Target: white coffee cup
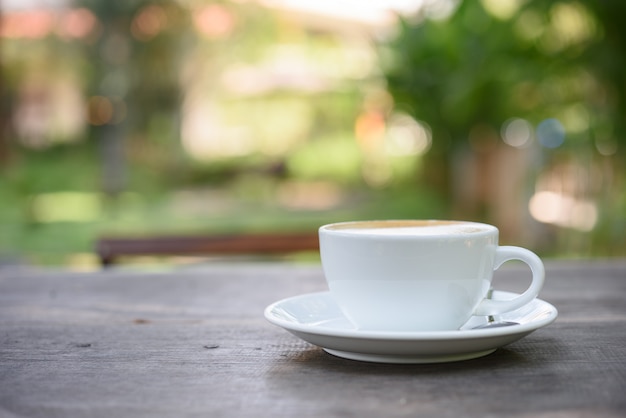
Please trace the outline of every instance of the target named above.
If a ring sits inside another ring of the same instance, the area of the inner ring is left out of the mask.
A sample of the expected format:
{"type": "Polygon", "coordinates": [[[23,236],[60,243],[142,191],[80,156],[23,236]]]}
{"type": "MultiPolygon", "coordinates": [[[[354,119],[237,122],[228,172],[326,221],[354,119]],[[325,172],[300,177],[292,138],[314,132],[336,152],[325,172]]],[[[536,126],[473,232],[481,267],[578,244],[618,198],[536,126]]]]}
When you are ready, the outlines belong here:
{"type": "Polygon", "coordinates": [[[429,331],[458,329],[474,315],[495,315],[517,309],[532,301],[543,286],[545,273],[543,264],[537,255],[524,248],[498,245],[498,229],[492,225],[461,221],[394,220],[390,221],[362,221],[338,223],[322,226],[319,230],[321,261],[331,294],[347,317],[358,329],[388,331],[429,331]],[[494,270],[509,260],[521,260],[531,268],[532,282],[525,292],[510,300],[497,300],[485,299],[490,288],[494,270]]]}

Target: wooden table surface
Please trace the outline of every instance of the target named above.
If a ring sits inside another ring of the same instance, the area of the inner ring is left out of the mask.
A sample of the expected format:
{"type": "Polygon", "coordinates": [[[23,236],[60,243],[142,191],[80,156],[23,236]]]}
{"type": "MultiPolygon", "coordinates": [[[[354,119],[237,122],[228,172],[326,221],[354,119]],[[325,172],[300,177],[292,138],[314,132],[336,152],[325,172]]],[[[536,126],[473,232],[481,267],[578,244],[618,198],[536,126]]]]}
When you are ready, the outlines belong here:
{"type": "MultiPolygon", "coordinates": [[[[0,270],[0,417],[367,417],[463,416],[498,417],[626,417],[626,260],[612,261],[569,261],[547,262],[547,282],[539,297],[557,306],[560,315],[554,323],[486,357],[455,363],[420,365],[401,365],[366,363],[336,358],[267,322],[263,317],[264,306],[286,297],[327,289],[319,265],[268,264],[219,264],[176,269],[165,272],[114,271],[90,273],[9,269],[0,270]]],[[[499,290],[522,291],[530,274],[520,265],[501,268],[494,283],[499,290]]]]}

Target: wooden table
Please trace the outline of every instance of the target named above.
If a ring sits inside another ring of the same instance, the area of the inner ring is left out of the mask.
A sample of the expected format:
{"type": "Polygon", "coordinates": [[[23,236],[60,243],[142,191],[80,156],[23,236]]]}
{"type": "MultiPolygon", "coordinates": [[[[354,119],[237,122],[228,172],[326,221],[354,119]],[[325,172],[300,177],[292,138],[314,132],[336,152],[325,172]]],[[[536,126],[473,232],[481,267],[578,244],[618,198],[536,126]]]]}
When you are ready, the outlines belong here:
{"type": "MultiPolygon", "coordinates": [[[[547,282],[540,296],[560,309],[556,322],[486,357],[456,363],[421,365],[397,365],[366,363],[336,358],[269,323],[262,317],[265,306],[283,297],[327,289],[319,265],[267,264],[219,264],[159,272],[113,271],[81,274],[60,271],[0,270],[0,417],[333,417],[460,416],[575,417],[626,417],[626,261],[616,261],[563,261],[547,263],[547,282]]],[[[496,288],[520,292],[526,285],[527,271],[514,264],[497,273],[496,288]]]]}

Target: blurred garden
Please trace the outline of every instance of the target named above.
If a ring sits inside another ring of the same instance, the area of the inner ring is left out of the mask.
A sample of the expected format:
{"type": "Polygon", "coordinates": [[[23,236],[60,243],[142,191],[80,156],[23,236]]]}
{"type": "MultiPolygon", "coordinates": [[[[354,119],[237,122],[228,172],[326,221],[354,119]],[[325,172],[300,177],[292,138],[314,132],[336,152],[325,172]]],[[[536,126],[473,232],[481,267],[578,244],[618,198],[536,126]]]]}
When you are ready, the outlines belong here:
{"type": "Polygon", "coordinates": [[[135,236],[314,230],[323,223],[359,219],[424,218],[476,220],[495,224],[501,229],[501,244],[523,245],[546,257],[626,257],[626,29],[626,2],[593,0],[418,0],[325,2],[302,0],[34,0],[0,2],[0,265],[17,263],[92,268],[98,265],[93,243],[99,236],[135,236]]]}

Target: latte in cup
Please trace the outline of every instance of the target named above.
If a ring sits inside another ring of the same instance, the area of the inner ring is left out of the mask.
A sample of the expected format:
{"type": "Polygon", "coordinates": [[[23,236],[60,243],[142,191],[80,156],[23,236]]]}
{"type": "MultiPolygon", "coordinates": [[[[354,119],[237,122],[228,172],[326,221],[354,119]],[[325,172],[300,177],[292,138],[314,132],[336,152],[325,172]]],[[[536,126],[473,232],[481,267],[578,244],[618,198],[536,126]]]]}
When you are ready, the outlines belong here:
{"type": "Polygon", "coordinates": [[[353,222],[342,223],[329,226],[329,230],[340,230],[348,233],[361,234],[402,235],[442,235],[467,234],[487,231],[495,229],[492,225],[455,221],[435,221],[417,220],[413,221],[407,220],[405,221],[375,221],[353,222]]]}
{"type": "Polygon", "coordinates": [[[545,278],[542,261],[532,252],[518,247],[498,246],[498,229],[493,225],[461,221],[392,220],[388,221],[362,221],[331,224],[320,228],[320,251],[324,272],[331,294],[347,317],[360,329],[384,331],[429,331],[458,329],[473,315],[490,315],[514,310],[528,303],[537,296],[545,278]],[[506,261],[514,259],[522,260],[530,266],[534,279],[527,291],[510,301],[485,300],[485,296],[490,288],[494,270],[506,261]]]}

